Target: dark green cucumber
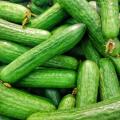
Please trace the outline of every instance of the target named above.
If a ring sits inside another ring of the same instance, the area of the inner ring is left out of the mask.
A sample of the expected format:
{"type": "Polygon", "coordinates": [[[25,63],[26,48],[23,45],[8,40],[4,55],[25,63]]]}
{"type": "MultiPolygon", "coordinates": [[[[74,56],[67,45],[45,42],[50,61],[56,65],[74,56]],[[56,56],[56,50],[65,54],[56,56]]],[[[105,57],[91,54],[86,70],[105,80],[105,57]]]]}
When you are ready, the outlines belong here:
{"type": "Polygon", "coordinates": [[[33,113],[40,111],[48,111],[55,110],[55,106],[47,100],[44,98],[37,96],[31,95],[22,91],[12,88],[9,88],[4,85],[5,84],[0,83],[0,95],[1,93],[0,98],[0,114],[10,117],[16,118],[18,119],[22,119],[22,120],[26,118],[33,113]]]}
{"type": "MultiPolygon", "coordinates": [[[[19,45],[15,43],[3,40],[1,40],[0,43],[0,61],[4,63],[9,63],[11,62],[24,53],[30,49],[31,48],[28,48],[24,46],[19,45]]],[[[59,56],[56,56],[45,63],[43,66],[48,67],[57,68],[72,69],[76,70],[78,65],[78,63],[77,59],[74,58],[74,57],[62,55],[57,55],[59,56]]]]}
{"type": "Polygon", "coordinates": [[[118,0],[98,0],[98,3],[100,11],[102,26],[102,31],[105,37],[109,39],[116,38],[118,36],[119,32],[119,7],[118,0]]]}
{"type": "Polygon", "coordinates": [[[5,20],[0,19],[0,39],[3,39],[16,42],[27,45],[33,46],[37,45],[42,42],[49,38],[51,36],[50,32],[49,32],[45,30],[36,29],[32,28],[27,28],[23,29],[21,25],[19,25],[5,21],[5,20]]]}
{"type": "Polygon", "coordinates": [[[98,88],[99,84],[99,69],[96,63],[89,60],[87,60],[81,65],[80,66],[78,72],[77,88],[76,104],[77,109],[78,108],[92,104],[96,103],[97,101],[98,88]]]}
{"type": "Polygon", "coordinates": [[[30,19],[31,15],[31,12],[27,8],[23,6],[18,4],[12,3],[5,1],[0,1],[0,18],[2,18],[12,22],[18,23],[22,23],[25,18],[30,19]]]}
{"type": "Polygon", "coordinates": [[[96,10],[95,10],[90,6],[88,1],[84,0],[57,0],[61,6],[63,6],[68,12],[71,16],[79,22],[85,23],[88,28],[90,35],[93,39],[91,39],[92,43],[97,50],[103,55],[107,56],[108,55],[116,56],[117,55],[120,53],[120,43],[119,41],[116,45],[116,42],[112,41],[112,42],[107,39],[104,38],[101,28],[101,23],[100,18],[96,10]],[[117,46],[118,43],[119,45],[119,47],[115,47],[117,46]],[[108,46],[113,46],[111,47],[108,46]]]}
{"type": "Polygon", "coordinates": [[[38,6],[41,6],[48,5],[50,0],[32,0],[32,2],[38,6]]]}
{"type": "Polygon", "coordinates": [[[49,98],[53,103],[55,106],[59,106],[58,105],[61,99],[61,96],[58,90],[56,89],[45,89],[45,97],[49,98]]]}
{"type": "Polygon", "coordinates": [[[37,70],[34,72],[33,72],[25,78],[21,79],[21,81],[17,81],[19,82],[17,84],[24,87],[36,87],[40,88],[38,87],[45,88],[71,88],[75,87],[76,83],[76,72],[71,70],[54,69],[44,69],[42,70],[37,70]]]}
{"type": "Polygon", "coordinates": [[[117,97],[120,96],[120,91],[119,84],[116,72],[114,66],[110,60],[106,58],[102,58],[104,59],[100,59],[99,63],[100,69],[100,91],[101,99],[104,100],[117,97]]]}
{"type": "Polygon", "coordinates": [[[70,110],[59,111],[49,112],[42,112],[44,113],[39,112],[34,114],[27,118],[29,119],[26,120],[119,120],[120,116],[120,97],[116,98],[98,103],[91,105],[90,105],[86,108],[82,108],[70,110]]]}
{"type": "Polygon", "coordinates": [[[75,97],[71,94],[67,94],[69,95],[64,96],[61,101],[58,107],[58,110],[66,110],[69,109],[67,110],[74,108],[75,106],[75,97]]]}
{"type": "Polygon", "coordinates": [[[42,14],[36,18],[31,20],[30,22],[31,23],[27,25],[30,27],[35,28],[46,29],[50,29],[60,22],[61,21],[66,17],[66,13],[65,12],[60,6],[57,2],[55,5],[54,5],[42,14]]]}
{"type": "Polygon", "coordinates": [[[19,57],[11,63],[8,65],[1,71],[0,76],[2,80],[6,82],[13,83],[17,81],[23,77],[28,74],[37,67],[37,66],[42,65],[47,61],[49,60],[56,55],[62,54],[63,53],[67,51],[72,48],[80,41],[84,34],[86,29],[86,26],[83,24],[76,24],[67,28],[59,33],[53,34],[48,40],[43,42],[30,50],[26,52],[19,57]]]}

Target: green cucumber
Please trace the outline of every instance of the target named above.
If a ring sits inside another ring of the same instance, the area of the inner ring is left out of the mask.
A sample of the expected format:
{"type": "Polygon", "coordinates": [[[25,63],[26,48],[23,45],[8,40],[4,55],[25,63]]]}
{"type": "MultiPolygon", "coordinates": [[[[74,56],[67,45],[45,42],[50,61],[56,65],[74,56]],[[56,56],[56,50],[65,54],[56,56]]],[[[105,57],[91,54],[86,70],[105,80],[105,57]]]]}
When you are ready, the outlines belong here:
{"type": "Polygon", "coordinates": [[[7,21],[0,19],[0,39],[3,39],[16,42],[27,45],[33,46],[37,45],[42,42],[49,38],[51,36],[50,32],[49,32],[45,30],[36,29],[32,28],[27,28],[23,29],[21,25],[16,25],[18,24],[11,23],[7,21]]]}
{"type": "MultiPolygon", "coordinates": [[[[3,40],[1,40],[0,43],[0,61],[4,63],[9,63],[11,62],[24,53],[30,49],[31,48],[28,48],[24,46],[19,45],[15,43],[3,40]]],[[[76,70],[78,65],[78,63],[77,59],[74,58],[74,57],[62,55],[57,55],[59,56],[56,56],[45,63],[43,66],[47,67],[58,68],[71,69],[76,70]]]]}
{"type": "Polygon", "coordinates": [[[18,3],[25,2],[27,0],[8,0],[11,2],[18,3]]]}
{"type": "Polygon", "coordinates": [[[29,116],[27,119],[28,120],[119,120],[120,116],[120,97],[116,98],[110,100],[106,100],[102,102],[91,105],[90,105],[86,108],[87,107],[77,109],[69,110],[60,111],[46,112],[40,113],[42,112],[34,113],[34,114],[29,116]]]}
{"type": "Polygon", "coordinates": [[[12,88],[9,88],[4,85],[5,84],[0,83],[0,95],[1,93],[0,98],[0,114],[10,117],[16,118],[18,119],[22,119],[22,120],[26,118],[33,113],[40,111],[48,111],[55,110],[55,106],[47,100],[44,98],[37,96],[31,95],[22,91],[12,88]]]}
{"type": "Polygon", "coordinates": [[[29,27],[43,29],[51,29],[52,28],[66,17],[66,13],[65,12],[60,6],[57,2],[55,5],[54,5],[42,14],[36,18],[31,20],[29,24],[28,25],[29,27]]]}
{"type": "Polygon", "coordinates": [[[35,87],[38,88],[36,87],[40,88],[38,87],[43,88],[71,88],[75,87],[76,83],[76,72],[71,70],[54,69],[44,69],[42,70],[37,70],[34,72],[33,72],[29,75],[19,81],[18,82],[17,84],[24,87],[33,87],[33,88],[35,87]]]}
{"type": "Polygon", "coordinates": [[[58,90],[54,89],[45,89],[45,97],[49,98],[53,103],[55,106],[59,106],[58,105],[61,99],[61,96],[58,90]]]}
{"type": "Polygon", "coordinates": [[[99,82],[99,69],[96,63],[89,60],[85,60],[87,61],[83,62],[83,64],[79,66],[78,74],[77,87],[76,103],[76,107],[78,108],[92,104],[96,103],[97,101],[98,90],[99,82]]]}
{"type": "Polygon", "coordinates": [[[61,101],[58,107],[58,110],[66,110],[69,109],[67,110],[74,108],[75,106],[75,97],[71,94],[67,94],[69,95],[64,96],[61,101]]]}
{"type": "Polygon", "coordinates": [[[100,91],[101,99],[104,100],[120,96],[120,92],[119,83],[116,72],[114,66],[110,60],[106,58],[102,58],[104,59],[100,59],[99,63],[100,69],[100,91]]]}
{"type": "Polygon", "coordinates": [[[30,50],[26,52],[19,57],[11,63],[8,65],[1,71],[0,76],[2,80],[9,83],[13,83],[17,81],[23,77],[28,74],[34,69],[38,66],[41,65],[42,65],[47,61],[56,55],[62,54],[63,53],[67,51],[72,48],[80,41],[84,34],[86,29],[86,26],[83,24],[75,24],[65,29],[59,33],[53,34],[48,40],[43,42],[30,50]]]}
{"type": "Polygon", "coordinates": [[[120,42],[116,43],[115,41],[114,43],[114,39],[111,43],[111,39],[109,42],[109,39],[105,39],[102,32],[101,27],[101,23],[100,18],[96,10],[93,9],[86,0],[57,0],[60,5],[66,9],[71,16],[79,22],[81,22],[85,24],[86,24],[87,27],[89,31],[90,36],[94,39],[91,39],[92,43],[97,50],[103,55],[105,56],[112,55],[110,56],[115,56],[119,55],[120,51],[120,42]],[[118,45],[119,43],[119,47],[117,47],[118,45]]]}
{"type": "Polygon", "coordinates": [[[0,18],[2,18],[11,22],[20,23],[21,24],[24,20],[25,18],[30,19],[31,15],[31,12],[27,8],[23,6],[18,4],[5,1],[0,1],[0,18]]]}
{"type": "Polygon", "coordinates": [[[42,6],[47,5],[49,4],[49,0],[32,0],[32,2],[38,6],[42,6]]]}
{"type": "Polygon", "coordinates": [[[100,13],[102,25],[102,31],[105,37],[109,39],[116,38],[118,36],[119,32],[119,7],[118,0],[98,0],[98,4],[100,9],[100,13]]]}

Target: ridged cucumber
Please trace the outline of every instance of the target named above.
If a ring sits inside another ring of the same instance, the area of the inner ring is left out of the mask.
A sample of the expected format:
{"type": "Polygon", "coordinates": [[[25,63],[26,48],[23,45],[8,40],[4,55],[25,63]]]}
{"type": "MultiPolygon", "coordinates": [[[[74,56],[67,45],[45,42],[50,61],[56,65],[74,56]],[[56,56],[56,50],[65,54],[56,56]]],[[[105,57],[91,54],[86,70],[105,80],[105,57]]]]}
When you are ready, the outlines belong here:
{"type": "Polygon", "coordinates": [[[86,26],[83,24],[75,24],[65,29],[59,33],[57,33],[51,36],[48,40],[43,42],[37,46],[26,52],[11,63],[2,70],[0,74],[1,79],[6,82],[13,83],[20,79],[24,76],[31,72],[31,71],[37,67],[37,66],[42,65],[47,61],[56,55],[62,54],[63,53],[72,48],[80,41],[84,34],[86,29],[86,26]]]}
{"type": "Polygon", "coordinates": [[[2,19],[0,19],[0,39],[12,41],[27,45],[34,46],[39,44],[47,39],[51,36],[51,33],[45,30],[36,29],[32,28],[27,28],[23,29],[21,25],[19,25],[6,21],[2,19]]]}
{"type": "Polygon", "coordinates": [[[100,69],[100,91],[101,99],[104,100],[120,96],[120,89],[118,80],[116,72],[114,66],[110,60],[106,58],[102,58],[104,59],[100,59],[99,63],[100,69]]]}
{"type": "Polygon", "coordinates": [[[29,21],[31,22],[27,25],[30,27],[35,28],[46,29],[50,29],[60,22],[61,21],[66,17],[66,13],[65,12],[60,6],[57,2],[55,5],[54,5],[42,14],[36,18],[29,21]]]}
{"type": "Polygon", "coordinates": [[[75,106],[75,97],[71,94],[67,94],[69,95],[64,96],[61,101],[58,107],[58,110],[66,110],[69,109],[67,110],[74,108],[75,106]]]}
{"type": "MultiPolygon", "coordinates": [[[[28,48],[24,46],[8,41],[2,40],[0,40],[0,61],[4,63],[9,63],[11,62],[24,53],[30,49],[31,48],[28,48]]],[[[58,68],[71,69],[76,70],[78,65],[78,63],[77,59],[74,58],[74,57],[62,55],[57,55],[59,56],[56,56],[45,63],[43,66],[47,67],[58,68]]]]}
{"type": "Polygon", "coordinates": [[[22,119],[22,120],[26,118],[33,113],[40,111],[48,111],[55,110],[55,106],[47,100],[44,98],[37,96],[31,95],[22,91],[12,88],[9,88],[5,86],[1,83],[0,84],[0,114],[10,117],[16,118],[18,119],[22,119]]]}
{"type": "Polygon", "coordinates": [[[89,60],[85,60],[87,61],[83,62],[83,64],[79,66],[78,74],[77,87],[76,103],[76,107],[78,108],[82,108],[81,107],[96,103],[97,101],[98,88],[99,84],[99,69],[96,63],[89,60]]]}

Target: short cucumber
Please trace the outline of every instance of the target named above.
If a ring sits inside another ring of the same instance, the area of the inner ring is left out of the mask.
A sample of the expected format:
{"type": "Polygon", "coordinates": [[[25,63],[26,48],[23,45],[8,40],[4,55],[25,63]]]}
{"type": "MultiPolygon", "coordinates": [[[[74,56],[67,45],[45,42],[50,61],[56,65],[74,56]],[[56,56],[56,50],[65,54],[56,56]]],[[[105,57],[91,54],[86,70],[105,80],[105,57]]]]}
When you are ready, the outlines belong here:
{"type": "Polygon", "coordinates": [[[116,45],[116,42],[112,41],[112,42],[107,39],[104,38],[101,28],[101,23],[100,18],[96,10],[95,10],[90,6],[88,1],[84,0],[57,0],[60,5],[66,9],[71,16],[79,22],[81,22],[85,24],[86,24],[87,27],[89,31],[90,35],[93,39],[91,39],[92,43],[97,50],[103,55],[106,56],[110,55],[113,56],[117,56],[120,52],[120,43],[119,41],[116,45]],[[119,43],[119,47],[115,47],[118,45],[119,43]],[[114,55],[113,53],[114,51],[114,55]],[[110,46],[112,47],[109,47],[110,46]]]}
{"type": "Polygon", "coordinates": [[[120,91],[119,84],[116,72],[114,66],[110,60],[106,58],[102,58],[102,60],[101,58],[99,62],[100,70],[100,91],[101,99],[104,100],[120,96],[120,91]]]}
{"type": "Polygon", "coordinates": [[[81,107],[96,103],[97,101],[98,88],[99,84],[99,69],[96,63],[89,60],[85,60],[87,61],[83,62],[83,64],[79,66],[78,74],[77,85],[77,89],[76,102],[76,106],[77,108],[81,108],[81,107]]]}
{"type": "Polygon", "coordinates": [[[7,21],[0,19],[0,39],[3,39],[16,42],[27,45],[33,46],[37,45],[42,42],[49,38],[51,35],[51,33],[45,30],[36,29],[32,28],[27,28],[23,29],[21,25],[16,25],[18,24],[11,23],[7,21]]]}
{"type": "Polygon", "coordinates": [[[87,108],[83,107],[85,108],[74,109],[72,110],[56,111],[50,112],[46,112],[40,113],[42,112],[34,113],[33,115],[29,116],[27,120],[119,120],[120,116],[120,97],[116,98],[110,100],[106,100],[102,102],[91,105],[90,104],[87,108]]]}
{"type": "Polygon", "coordinates": [[[24,87],[36,87],[40,88],[38,87],[45,88],[71,88],[75,87],[76,83],[76,78],[77,76],[75,71],[70,70],[54,69],[44,69],[42,70],[37,70],[34,72],[33,72],[29,75],[19,81],[18,82],[17,84],[24,87]]]}
{"type": "Polygon", "coordinates": [[[119,32],[119,7],[118,0],[98,0],[98,3],[100,11],[102,26],[102,31],[105,37],[109,39],[116,38],[118,36],[119,32]]]}
{"type": "Polygon", "coordinates": [[[47,61],[56,55],[62,54],[63,53],[67,51],[72,48],[80,41],[84,34],[86,29],[86,26],[83,24],[75,24],[65,29],[59,33],[53,34],[48,40],[43,42],[30,50],[26,52],[19,57],[11,63],[8,65],[1,71],[0,76],[2,80],[6,82],[13,83],[17,81],[23,77],[28,74],[34,69],[38,66],[41,65],[42,65],[47,61]]]}
{"type": "Polygon", "coordinates": [[[0,18],[2,18],[11,22],[20,23],[21,25],[25,18],[27,19],[30,19],[31,15],[31,12],[25,7],[19,4],[9,2],[5,1],[0,1],[0,18]]]}
{"type": "MultiPolygon", "coordinates": [[[[24,53],[30,49],[30,48],[25,47],[15,43],[3,40],[1,40],[0,43],[0,61],[4,63],[9,63],[11,62],[24,53]]],[[[45,63],[43,66],[47,67],[58,68],[71,69],[76,70],[78,65],[78,63],[77,59],[74,58],[74,57],[62,55],[57,55],[59,56],[56,56],[45,63]]]]}
{"type": "Polygon", "coordinates": [[[16,118],[18,119],[22,119],[22,120],[24,119],[33,113],[39,111],[48,111],[55,110],[55,106],[47,100],[44,98],[37,96],[31,95],[22,91],[12,88],[6,87],[4,84],[0,83],[0,95],[1,93],[0,98],[0,114],[10,117],[16,118]]]}
{"type": "Polygon", "coordinates": [[[53,103],[55,106],[58,106],[59,102],[60,102],[61,98],[60,92],[56,89],[45,89],[45,97],[49,98],[53,103]]]}
{"type": "Polygon", "coordinates": [[[51,29],[52,28],[66,17],[66,13],[65,12],[60,6],[57,2],[55,5],[54,5],[42,14],[36,18],[31,20],[30,23],[31,24],[28,24],[29,27],[43,29],[51,29]]]}
{"type": "Polygon", "coordinates": [[[75,97],[71,94],[67,94],[69,95],[64,96],[61,101],[58,107],[58,110],[66,110],[69,109],[67,110],[74,108],[75,106],[75,97]]]}

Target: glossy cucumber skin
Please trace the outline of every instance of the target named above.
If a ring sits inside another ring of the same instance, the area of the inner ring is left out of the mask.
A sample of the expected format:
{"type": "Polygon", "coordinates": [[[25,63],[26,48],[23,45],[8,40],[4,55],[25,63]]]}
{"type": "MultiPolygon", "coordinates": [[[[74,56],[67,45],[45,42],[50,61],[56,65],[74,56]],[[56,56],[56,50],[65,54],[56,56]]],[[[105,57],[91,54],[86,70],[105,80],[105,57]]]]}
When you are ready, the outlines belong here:
{"type": "Polygon", "coordinates": [[[69,95],[64,96],[61,101],[58,107],[58,110],[67,110],[68,109],[69,110],[75,107],[75,97],[71,94],[67,94],[69,95]]]}
{"type": "Polygon", "coordinates": [[[75,87],[76,83],[76,78],[77,76],[75,71],[70,70],[54,69],[44,69],[42,70],[37,70],[24,78],[20,81],[19,80],[17,84],[21,85],[19,86],[28,87],[34,87],[32,88],[36,87],[49,88],[71,88],[75,87]]]}
{"type": "Polygon", "coordinates": [[[65,12],[60,6],[57,2],[56,4],[52,6],[52,7],[47,10],[42,14],[36,18],[31,20],[29,24],[28,25],[29,27],[43,29],[50,29],[60,22],[61,21],[66,17],[66,13],[65,12]]]}
{"type": "Polygon", "coordinates": [[[31,95],[22,91],[12,88],[9,88],[0,83],[0,94],[1,92],[0,101],[0,114],[5,115],[9,117],[17,118],[18,119],[22,119],[22,120],[29,116],[31,114],[38,111],[48,111],[55,110],[55,106],[44,98],[37,96],[31,95]]]}
{"type": "Polygon", "coordinates": [[[51,33],[45,30],[36,29],[32,28],[27,28],[23,29],[21,25],[18,25],[4,20],[0,19],[0,39],[3,39],[16,42],[27,45],[33,46],[37,45],[46,40],[51,36],[51,33]]]}
{"type": "MultiPolygon", "coordinates": [[[[119,48],[115,47],[114,47],[112,51],[108,51],[108,46],[106,46],[109,40],[105,38],[104,38],[101,28],[101,24],[100,17],[97,12],[96,10],[95,10],[90,6],[88,1],[84,0],[58,0],[58,3],[67,10],[70,15],[79,22],[81,22],[85,24],[86,24],[87,27],[89,31],[90,36],[94,39],[91,39],[91,41],[94,46],[102,55],[107,56],[109,55],[114,56],[118,55],[120,52],[120,46],[119,48]],[[114,51],[114,55],[113,53],[114,51]]],[[[116,42],[115,44],[113,40],[113,43],[111,43],[116,45],[116,42]]],[[[120,43],[120,42],[118,43],[119,45],[120,43]]]]}
{"type": "Polygon", "coordinates": [[[61,98],[60,92],[56,89],[45,89],[45,97],[49,98],[53,103],[55,106],[58,106],[59,102],[60,102],[61,98]]]}
{"type": "Polygon", "coordinates": [[[100,69],[100,91],[101,99],[104,100],[117,97],[120,95],[120,91],[118,78],[115,70],[114,66],[110,60],[106,58],[102,58],[104,59],[100,59],[99,63],[100,69]]]}
{"type": "Polygon", "coordinates": [[[20,23],[22,23],[25,18],[25,15],[28,14],[26,13],[31,14],[29,10],[30,9],[28,9],[25,7],[21,5],[9,2],[5,1],[0,1],[0,18],[2,18],[11,22],[20,23]]]}
{"type": "Polygon", "coordinates": [[[105,37],[109,39],[116,38],[118,36],[119,32],[119,7],[118,0],[98,0],[98,4],[100,9],[101,20],[102,24],[102,31],[105,37]]]}
{"type": "Polygon", "coordinates": [[[98,88],[99,84],[99,69],[96,63],[92,61],[88,60],[87,59],[84,63],[83,61],[83,64],[79,66],[78,74],[77,85],[77,89],[76,102],[76,106],[77,108],[81,108],[81,107],[96,103],[97,101],[98,88]]]}
{"type": "Polygon", "coordinates": [[[72,48],[80,41],[84,34],[86,29],[86,26],[83,24],[76,24],[67,28],[63,31],[59,33],[53,35],[47,40],[36,46],[30,50],[26,52],[19,57],[11,63],[8,65],[1,71],[0,76],[2,80],[9,83],[13,83],[17,81],[23,77],[28,74],[34,69],[38,66],[42,65],[47,61],[56,55],[62,54],[63,53],[67,51],[72,48]]]}
{"type": "Polygon", "coordinates": [[[45,112],[43,113],[39,112],[32,115],[27,118],[27,120],[39,120],[37,119],[42,120],[119,120],[120,116],[120,97],[116,98],[98,103],[96,104],[90,105],[86,108],[84,108],[86,107],[77,109],[69,110],[59,111],[49,112],[45,112]]]}
{"type": "MultiPolygon", "coordinates": [[[[30,49],[30,48],[14,43],[9,41],[1,40],[0,43],[0,61],[4,63],[9,63],[11,62],[24,53],[30,49]]],[[[74,57],[62,55],[57,55],[59,56],[56,56],[45,63],[43,66],[47,67],[58,68],[71,69],[76,70],[78,65],[78,63],[77,59],[74,58],[74,57]]]]}

